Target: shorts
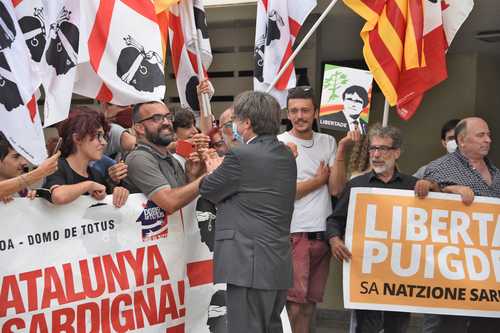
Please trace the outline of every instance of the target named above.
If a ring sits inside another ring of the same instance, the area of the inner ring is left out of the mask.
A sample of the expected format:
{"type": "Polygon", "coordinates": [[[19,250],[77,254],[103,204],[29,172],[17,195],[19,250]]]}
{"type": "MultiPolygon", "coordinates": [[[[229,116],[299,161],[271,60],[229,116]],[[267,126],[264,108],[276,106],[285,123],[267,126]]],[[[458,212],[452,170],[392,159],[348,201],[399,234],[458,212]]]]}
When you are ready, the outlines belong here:
{"type": "Polygon", "coordinates": [[[330,256],[331,258],[330,248],[327,242],[323,240],[308,239],[308,233],[291,233],[292,250],[293,272],[293,286],[288,292],[287,300],[296,303],[318,303],[322,302],[325,288],[329,272],[330,256]]]}

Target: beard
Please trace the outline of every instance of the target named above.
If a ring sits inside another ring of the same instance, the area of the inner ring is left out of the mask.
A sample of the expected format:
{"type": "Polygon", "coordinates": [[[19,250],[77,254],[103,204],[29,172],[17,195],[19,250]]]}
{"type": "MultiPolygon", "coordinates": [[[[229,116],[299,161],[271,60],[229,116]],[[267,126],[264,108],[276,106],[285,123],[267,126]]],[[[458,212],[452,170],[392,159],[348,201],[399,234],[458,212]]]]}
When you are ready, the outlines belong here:
{"type": "Polygon", "coordinates": [[[152,143],[159,146],[168,146],[173,140],[173,131],[171,126],[169,125],[165,125],[161,127],[155,132],[151,132],[146,129],[145,134],[146,139],[152,143]],[[168,134],[164,134],[162,133],[164,129],[168,129],[169,133],[168,134]]]}
{"type": "Polygon", "coordinates": [[[376,174],[380,174],[392,169],[393,168],[395,164],[386,161],[385,160],[384,165],[378,166],[376,166],[372,164],[372,168],[376,174]]]}

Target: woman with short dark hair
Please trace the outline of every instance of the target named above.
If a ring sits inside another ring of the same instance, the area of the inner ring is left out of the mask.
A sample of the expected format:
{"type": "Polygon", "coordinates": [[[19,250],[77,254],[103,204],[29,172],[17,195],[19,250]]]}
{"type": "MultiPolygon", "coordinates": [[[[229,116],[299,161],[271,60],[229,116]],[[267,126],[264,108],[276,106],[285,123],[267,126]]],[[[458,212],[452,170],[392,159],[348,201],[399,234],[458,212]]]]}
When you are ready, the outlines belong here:
{"type": "Polygon", "coordinates": [[[101,160],[107,142],[106,138],[110,127],[105,120],[104,115],[87,107],[73,108],[68,118],[59,125],[59,134],[63,141],[61,148],[61,156],[59,160],[58,171],[45,179],[44,187],[51,191],[51,202],[57,205],[67,204],[75,200],[81,195],[88,194],[98,200],[104,199],[107,194],[113,194],[113,203],[117,208],[124,205],[128,197],[129,191],[122,187],[111,187],[102,174],[90,166],[91,161],[101,160]]]}

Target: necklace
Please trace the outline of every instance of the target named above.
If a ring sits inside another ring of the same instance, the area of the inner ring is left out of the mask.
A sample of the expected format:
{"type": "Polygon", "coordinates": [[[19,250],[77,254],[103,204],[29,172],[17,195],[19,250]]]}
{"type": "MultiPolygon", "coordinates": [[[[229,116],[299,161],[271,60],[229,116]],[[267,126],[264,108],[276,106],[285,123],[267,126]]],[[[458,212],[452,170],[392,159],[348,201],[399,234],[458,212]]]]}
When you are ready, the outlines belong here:
{"type": "Polygon", "coordinates": [[[305,145],[301,143],[300,145],[304,148],[312,148],[314,145],[314,135],[312,139],[312,144],[310,145],[305,145]]]}
{"type": "MultiPolygon", "coordinates": [[[[313,132],[312,139],[312,144],[310,145],[305,145],[301,143],[299,144],[304,148],[312,148],[314,145],[314,134],[313,132]]],[[[307,140],[301,139],[292,133],[292,131],[288,132],[294,137],[300,140],[301,141],[305,141],[307,140]]]]}

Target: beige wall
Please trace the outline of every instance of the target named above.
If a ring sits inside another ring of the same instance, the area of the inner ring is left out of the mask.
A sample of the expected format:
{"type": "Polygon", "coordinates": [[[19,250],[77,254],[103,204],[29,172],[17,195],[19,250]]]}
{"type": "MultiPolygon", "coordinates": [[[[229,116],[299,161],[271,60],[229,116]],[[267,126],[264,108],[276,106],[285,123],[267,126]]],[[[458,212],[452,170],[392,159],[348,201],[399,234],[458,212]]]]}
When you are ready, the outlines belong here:
{"type": "Polygon", "coordinates": [[[476,115],[482,117],[488,122],[493,138],[493,144],[489,156],[496,166],[500,167],[500,81],[500,58],[491,56],[478,55],[477,70],[476,103],[476,115]]]}

